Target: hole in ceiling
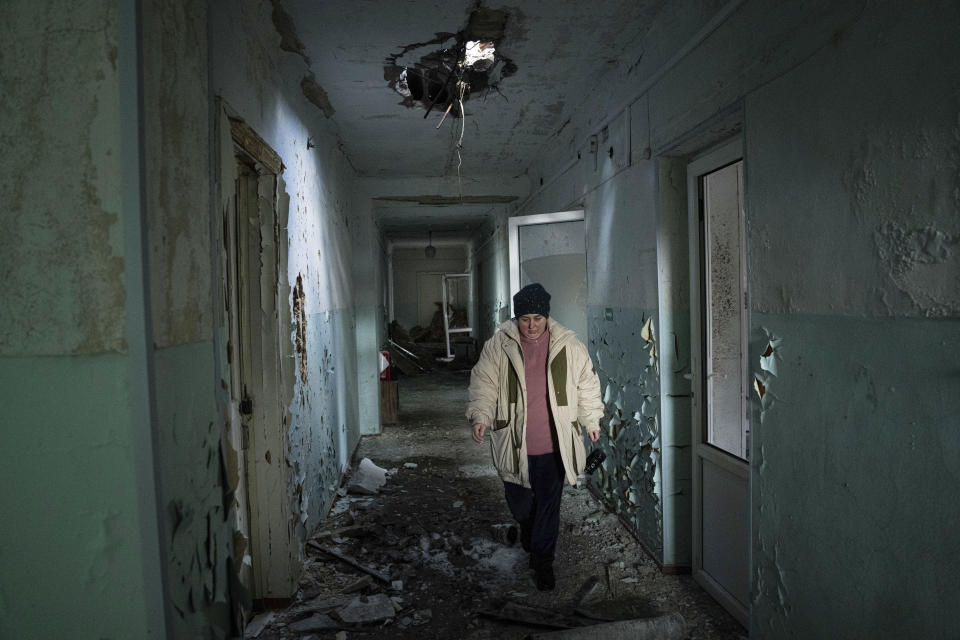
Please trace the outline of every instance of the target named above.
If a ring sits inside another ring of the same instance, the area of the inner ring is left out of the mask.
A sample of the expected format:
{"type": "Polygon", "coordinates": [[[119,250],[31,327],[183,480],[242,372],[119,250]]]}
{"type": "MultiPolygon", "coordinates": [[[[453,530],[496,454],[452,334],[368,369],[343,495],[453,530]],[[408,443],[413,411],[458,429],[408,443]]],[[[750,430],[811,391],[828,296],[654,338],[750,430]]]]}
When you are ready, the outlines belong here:
{"type": "Polygon", "coordinates": [[[455,33],[438,32],[432,40],[406,45],[399,52],[388,56],[384,66],[384,78],[390,87],[403,97],[401,105],[411,108],[419,106],[425,108],[428,114],[435,108],[442,113],[448,108],[452,117],[462,117],[461,92],[463,101],[476,94],[486,95],[491,89],[499,92],[499,81],[516,73],[517,65],[501,53],[498,46],[502,39],[510,15],[508,11],[478,7],[472,11],[466,27],[455,33]]]}

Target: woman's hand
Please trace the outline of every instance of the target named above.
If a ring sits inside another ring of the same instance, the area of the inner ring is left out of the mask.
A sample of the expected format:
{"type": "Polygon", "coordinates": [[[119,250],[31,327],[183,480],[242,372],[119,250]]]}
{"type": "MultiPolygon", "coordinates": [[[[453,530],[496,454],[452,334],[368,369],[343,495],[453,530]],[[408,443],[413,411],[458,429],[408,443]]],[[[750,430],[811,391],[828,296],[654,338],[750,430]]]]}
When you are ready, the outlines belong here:
{"type": "Polygon", "coordinates": [[[590,437],[591,442],[595,442],[594,443],[598,441],[600,436],[600,432],[599,430],[596,430],[588,432],[589,439],[590,437]]]}
{"type": "Polygon", "coordinates": [[[483,444],[484,434],[487,427],[483,424],[474,424],[472,430],[472,436],[474,441],[478,444],[483,444]]]}

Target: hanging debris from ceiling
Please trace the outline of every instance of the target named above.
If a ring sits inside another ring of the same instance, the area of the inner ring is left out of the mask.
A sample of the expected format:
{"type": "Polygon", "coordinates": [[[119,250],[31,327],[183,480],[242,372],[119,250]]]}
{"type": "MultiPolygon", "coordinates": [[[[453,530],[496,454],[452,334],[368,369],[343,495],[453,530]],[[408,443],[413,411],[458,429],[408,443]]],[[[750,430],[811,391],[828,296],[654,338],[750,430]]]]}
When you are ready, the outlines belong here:
{"type": "Polygon", "coordinates": [[[435,39],[405,46],[399,52],[388,56],[384,66],[384,77],[389,87],[404,97],[400,104],[410,108],[421,106],[426,109],[425,118],[435,109],[455,118],[462,118],[464,114],[463,103],[472,95],[485,95],[491,90],[499,92],[499,81],[516,73],[518,67],[496,48],[502,40],[509,16],[509,11],[477,7],[471,13],[466,27],[455,33],[437,33],[435,39]],[[418,50],[428,49],[426,53],[417,56],[418,50]]]}

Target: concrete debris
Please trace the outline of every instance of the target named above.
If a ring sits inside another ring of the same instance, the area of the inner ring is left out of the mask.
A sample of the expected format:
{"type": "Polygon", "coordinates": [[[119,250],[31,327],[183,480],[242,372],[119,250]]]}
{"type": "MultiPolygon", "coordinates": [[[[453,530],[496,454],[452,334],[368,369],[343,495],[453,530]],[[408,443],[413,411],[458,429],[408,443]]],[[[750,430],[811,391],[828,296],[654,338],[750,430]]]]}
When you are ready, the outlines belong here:
{"type": "Polygon", "coordinates": [[[352,637],[373,636],[383,640],[398,640],[414,636],[445,638],[514,638],[566,628],[578,629],[626,620],[640,620],[682,609],[692,640],[740,640],[744,630],[731,618],[718,617],[719,608],[689,580],[665,579],[616,517],[601,506],[594,494],[566,488],[561,517],[564,540],[559,550],[557,589],[549,593],[536,591],[528,556],[519,543],[518,526],[508,520],[502,496],[502,484],[492,470],[487,449],[465,445],[462,430],[444,426],[459,423],[459,411],[440,421],[422,420],[426,407],[459,406],[464,374],[459,374],[449,398],[436,399],[447,387],[422,386],[416,424],[361,442],[359,459],[377,460],[387,468],[398,467],[400,476],[381,471],[374,495],[336,497],[324,524],[307,542],[297,601],[267,624],[257,640],[304,638],[310,634],[332,640],[338,629],[298,632],[289,625],[329,624],[334,621],[352,637]],[[463,502],[463,508],[450,508],[456,502],[463,502]],[[514,603],[505,607],[499,597],[514,603]]]}
{"type": "Polygon", "coordinates": [[[595,576],[591,576],[580,588],[573,597],[573,607],[576,608],[585,603],[587,603],[598,598],[604,593],[605,589],[603,584],[599,577],[595,576]]]}
{"type": "Polygon", "coordinates": [[[257,638],[266,626],[270,624],[275,619],[275,612],[267,612],[258,615],[251,620],[247,625],[244,631],[244,638],[257,638]]]}
{"type": "Polygon", "coordinates": [[[304,633],[317,631],[321,631],[339,628],[339,624],[328,615],[319,613],[288,625],[289,630],[299,633],[304,633]]]}
{"type": "Polygon", "coordinates": [[[287,615],[288,619],[299,619],[315,613],[328,613],[347,604],[352,599],[348,596],[341,596],[325,597],[319,596],[289,610],[287,615]]]}
{"type": "Polygon", "coordinates": [[[568,629],[582,625],[581,621],[575,618],[561,614],[551,609],[519,604],[508,600],[500,606],[480,611],[480,615],[493,619],[530,626],[553,629],[568,629]]]}
{"type": "Polygon", "coordinates": [[[459,508],[463,507],[464,503],[464,501],[462,500],[458,500],[453,503],[452,507],[455,508],[459,508]]]}
{"type": "Polygon", "coordinates": [[[370,528],[368,525],[353,525],[319,532],[313,537],[318,538],[331,537],[334,539],[346,536],[357,536],[368,532],[370,528]]]}
{"type": "Polygon", "coordinates": [[[393,601],[386,594],[377,594],[369,597],[359,596],[346,606],[336,612],[336,614],[342,622],[350,624],[369,624],[383,621],[396,615],[393,601]]]}
{"type": "Polygon", "coordinates": [[[365,575],[343,589],[343,593],[347,594],[362,591],[372,586],[373,584],[373,580],[371,576],[365,575]]]}
{"type": "Polygon", "coordinates": [[[428,622],[432,619],[432,609],[417,610],[414,615],[414,624],[419,625],[424,624],[428,622]]]}
{"type": "Polygon", "coordinates": [[[417,469],[419,464],[411,462],[407,462],[402,466],[407,469],[417,469]]]}
{"type": "Polygon", "coordinates": [[[335,640],[347,640],[347,632],[345,631],[341,631],[336,634],[335,640]]]}
{"type": "Polygon", "coordinates": [[[377,494],[379,490],[386,482],[387,470],[379,467],[368,458],[363,458],[353,475],[350,482],[347,487],[348,492],[356,494],[369,495],[377,494]]]}
{"type": "Polygon", "coordinates": [[[327,554],[344,562],[355,568],[364,572],[376,578],[387,585],[391,582],[390,578],[384,574],[361,563],[351,557],[336,550],[319,544],[312,540],[307,543],[307,546],[327,554]]]}
{"type": "Polygon", "coordinates": [[[530,640],[681,640],[687,636],[687,626],[683,617],[676,613],[649,618],[603,623],[589,626],[533,635],[529,636],[530,640]]]}

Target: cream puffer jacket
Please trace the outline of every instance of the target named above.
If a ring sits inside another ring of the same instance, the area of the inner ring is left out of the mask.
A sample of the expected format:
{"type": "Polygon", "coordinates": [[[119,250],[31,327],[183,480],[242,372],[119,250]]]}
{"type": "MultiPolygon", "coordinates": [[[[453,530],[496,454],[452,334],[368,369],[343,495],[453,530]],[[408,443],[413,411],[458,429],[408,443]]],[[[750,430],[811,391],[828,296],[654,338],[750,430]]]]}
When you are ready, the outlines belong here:
{"type": "MultiPolygon", "coordinates": [[[[488,427],[494,464],[502,480],[530,487],[526,449],[526,389],[519,329],[515,318],[500,324],[497,332],[485,344],[477,364],[472,368],[469,392],[469,402],[466,414],[472,425],[483,424],[488,427]]],[[[547,364],[548,371],[547,380],[549,407],[556,429],[559,449],[568,482],[574,486],[583,469],[586,457],[581,428],[590,432],[599,430],[599,421],[604,412],[599,380],[587,350],[574,333],[552,319],[548,319],[550,341],[547,364]]]]}

